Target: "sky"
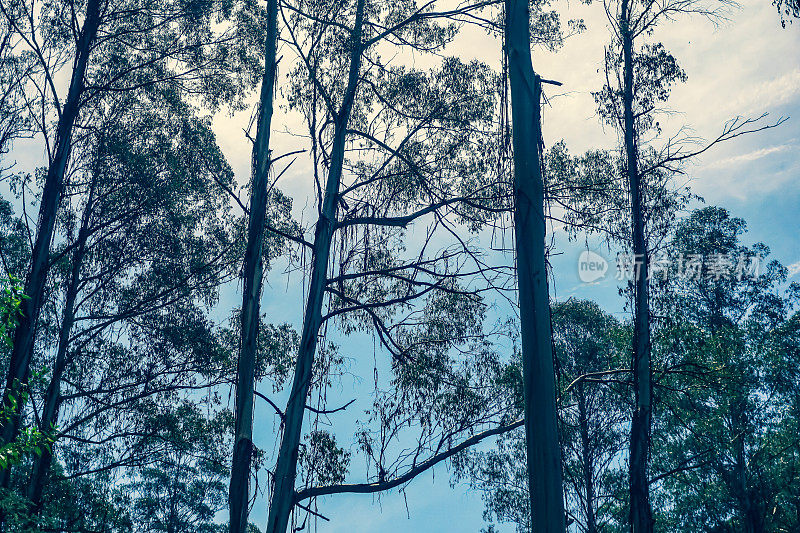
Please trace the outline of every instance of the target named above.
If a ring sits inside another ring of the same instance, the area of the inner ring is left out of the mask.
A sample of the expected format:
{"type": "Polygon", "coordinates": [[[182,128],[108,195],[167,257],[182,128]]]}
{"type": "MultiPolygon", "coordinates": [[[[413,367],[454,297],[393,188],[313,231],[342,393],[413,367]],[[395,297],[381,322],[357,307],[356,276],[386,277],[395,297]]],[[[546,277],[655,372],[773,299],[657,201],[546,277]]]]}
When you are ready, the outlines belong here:
{"type": "MultiPolygon", "coordinates": [[[[659,27],[649,41],[660,41],[672,52],[688,75],[687,83],[675,87],[662,120],[665,132],[686,131],[705,139],[714,139],[726,122],[737,116],[756,117],[769,112],[768,121],[792,117],[778,128],[738,138],[704,153],[686,168],[685,183],[709,205],[721,205],[748,222],[747,243],[760,241],[769,245],[775,258],[788,266],[794,281],[800,281],[800,156],[800,21],[782,30],[777,11],[768,0],[747,0],[716,24],[699,17],[680,18],[659,27]]],[[[543,114],[545,143],[550,146],[563,138],[573,155],[594,148],[608,148],[616,145],[616,134],[599,123],[591,93],[602,87],[602,55],[610,33],[601,2],[587,5],[576,0],[557,4],[563,20],[583,18],[587,31],[569,38],[557,53],[534,50],[534,67],[541,76],[563,82],[562,87],[544,89],[548,102],[543,114]]],[[[444,464],[415,479],[402,490],[380,495],[339,495],[319,500],[319,509],[331,522],[317,521],[317,531],[328,533],[432,531],[477,533],[484,525],[482,497],[461,484],[454,487],[444,464]]],[[[577,260],[585,242],[569,243],[558,227],[554,228],[556,255],[552,256],[551,295],[559,301],[573,296],[593,299],[622,319],[624,315],[614,276],[590,285],[578,279],[577,260]]],[[[273,323],[290,322],[299,330],[304,302],[302,275],[284,276],[281,263],[269,275],[262,299],[262,311],[273,323]]],[[[213,119],[219,144],[243,186],[248,182],[251,147],[243,132],[249,121],[250,111],[229,115],[222,113],[213,119]]],[[[294,200],[294,216],[308,227],[316,212],[309,195],[312,183],[308,165],[301,157],[280,180],[279,187],[294,200]]],[[[497,66],[500,58],[500,42],[475,29],[466,29],[446,52],[467,59],[476,58],[497,66]]],[[[286,153],[303,144],[293,133],[304,130],[297,117],[279,108],[273,119],[273,153],[286,153]]],[[[354,376],[369,375],[378,356],[369,337],[350,338],[342,348],[354,376]]],[[[271,453],[277,449],[277,421],[267,406],[259,402],[255,416],[255,444],[271,453]]],[[[331,405],[342,404],[372,388],[363,378],[346,376],[329,394],[331,405]]],[[[332,421],[332,430],[341,437],[340,446],[355,448],[346,435],[352,435],[357,411],[367,406],[362,399],[332,421]]],[[[34,161],[40,156],[34,143],[21,143],[14,150],[19,161],[34,161]]],[[[267,503],[262,492],[257,498],[251,519],[259,528],[265,523],[267,503]]],[[[225,312],[237,305],[240,287],[232,286],[225,290],[220,306],[225,312]]],[[[363,470],[354,466],[350,482],[358,482],[363,470]]],[[[271,395],[278,405],[285,403],[285,393],[271,395]]],[[[262,472],[260,486],[267,484],[262,472]]]]}
{"type": "MultiPolygon", "coordinates": [[[[795,282],[800,280],[800,217],[796,206],[800,205],[800,40],[800,23],[782,30],[776,9],[766,0],[747,0],[716,23],[699,17],[680,18],[659,27],[649,41],[663,42],[689,76],[687,82],[674,88],[661,122],[666,133],[685,131],[705,140],[716,138],[726,121],[738,116],[756,117],[768,112],[767,122],[792,117],[778,128],[734,139],[703,154],[686,167],[685,183],[709,205],[721,205],[749,223],[745,241],[768,243],[775,258],[788,266],[795,282]]],[[[541,76],[563,82],[563,87],[544,89],[549,102],[543,113],[544,142],[549,146],[563,138],[572,154],[616,145],[616,134],[599,123],[591,93],[603,85],[600,71],[609,29],[601,3],[585,4],[576,1],[558,4],[563,20],[583,18],[587,31],[569,38],[557,53],[533,50],[534,67],[541,76]]],[[[326,533],[432,531],[477,533],[484,526],[482,497],[462,484],[454,487],[444,464],[412,481],[402,492],[396,490],[382,495],[337,495],[319,500],[319,509],[331,522],[316,521],[317,531],[326,533]]],[[[554,228],[557,254],[552,257],[551,294],[560,301],[572,296],[597,300],[606,310],[625,317],[613,275],[596,284],[583,284],[577,276],[577,258],[586,243],[569,243],[559,228],[554,228]]],[[[298,328],[303,306],[301,278],[296,273],[288,283],[277,268],[270,277],[262,299],[262,309],[272,320],[293,322],[298,328]]],[[[250,114],[217,117],[216,127],[220,144],[240,178],[247,178],[250,148],[242,133],[250,114]]],[[[447,51],[464,59],[476,58],[497,65],[500,57],[500,42],[476,30],[467,28],[447,51]]],[[[308,195],[311,184],[308,168],[301,161],[288,171],[279,186],[294,199],[295,216],[307,223],[315,212],[308,195]]],[[[354,374],[361,375],[373,366],[376,355],[369,338],[348,339],[345,350],[354,374]]],[[[278,111],[273,119],[275,154],[296,148],[298,141],[291,133],[299,126],[297,117],[278,111]]],[[[329,396],[332,405],[342,404],[370,388],[357,379],[345,380],[329,396]]],[[[276,446],[274,417],[262,410],[266,424],[256,423],[256,444],[273,451],[276,446]]],[[[346,449],[354,415],[348,414],[332,420],[332,429],[346,449]]],[[[252,521],[261,527],[265,522],[267,502],[261,494],[253,510],[252,521]]],[[[351,482],[358,482],[359,469],[354,467],[351,482]]],[[[511,526],[500,527],[500,531],[512,531],[511,526]]]]}
{"type": "MultiPolygon", "coordinates": [[[[796,206],[800,205],[800,34],[800,23],[782,30],[776,9],[766,0],[747,0],[716,23],[699,17],[680,18],[660,26],[649,40],[663,42],[689,76],[687,82],[674,88],[665,115],[660,119],[666,134],[682,130],[705,140],[716,138],[726,121],[739,116],[754,118],[768,112],[767,122],[792,117],[778,128],[738,138],[709,150],[686,167],[685,183],[709,205],[721,205],[749,223],[745,241],[768,243],[775,258],[789,267],[794,281],[800,281],[800,217],[796,206]]],[[[557,53],[533,50],[534,69],[543,77],[563,82],[563,87],[544,89],[549,102],[543,113],[544,141],[549,146],[563,138],[572,154],[616,145],[616,134],[599,123],[591,93],[603,85],[600,71],[609,29],[601,3],[585,4],[576,1],[558,4],[563,20],[583,18],[587,31],[569,38],[557,53]]],[[[482,497],[462,484],[454,487],[444,464],[412,481],[402,492],[396,490],[382,495],[338,495],[319,500],[319,510],[332,521],[316,521],[317,531],[329,533],[425,531],[478,532],[484,526],[482,497]]],[[[573,296],[593,299],[621,318],[625,317],[613,275],[596,284],[583,284],[577,276],[577,257],[585,247],[585,242],[570,243],[556,226],[554,243],[559,254],[552,257],[551,295],[559,301],[573,296]]],[[[298,274],[289,282],[274,271],[263,294],[263,310],[272,320],[298,323],[304,301],[298,274]]],[[[220,144],[240,177],[247,177],[250,147],[241,133],[250,115],[244,113],[230,117],[219,117],[216,127],[220,144]]],[[[500,42],[476,30],[464,30],[447,52],[465,59],[475,58],[497,65],[500,57],[500,42]]],[[[301,162],[288,171],[279,186],[295,199],[294,214],[307,223],[315,210],[308,196],[311,184],[307,166],[301,162]]],[[[376,356],[370,339],[348,339],[345,349],[355,375],[371,370],[376,356]]],[[[273,119],[276,154],[296,148],[298,140],[291,133],[299,126],[297,117],[279,111],[273,119]]],[[[343,381],[329,396],[332,405],[342,404],[370,388],[355,378],[343,381]]],[[[354,415],[348,414],[332,420],[332,429],[346,449],[354,415]]],[[[275,450],[275,423],[257,425],[256,444],[275,450]]],[[[267,503],[261,495],[257,501],[251,518],[259,527],[265,523],[267,503]]],[[[358,482],[359,469],[354,467],[351,482],[358,482]]],[[[500,531],[512,531],[511,526],[500,527],[500,531]]]]}

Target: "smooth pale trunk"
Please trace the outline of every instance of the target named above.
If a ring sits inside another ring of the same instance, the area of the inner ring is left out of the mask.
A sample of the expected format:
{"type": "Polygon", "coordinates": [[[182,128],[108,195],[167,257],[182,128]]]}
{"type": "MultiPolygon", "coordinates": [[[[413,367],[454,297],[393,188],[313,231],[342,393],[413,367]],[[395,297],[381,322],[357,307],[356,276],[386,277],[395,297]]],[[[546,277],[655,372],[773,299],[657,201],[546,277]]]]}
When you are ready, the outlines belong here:
{"type": "Polygon", "coordinates": [[[528,1],[506,0],[506,36],[512,108],[512,137],[514,152],[514,218],[522,345],[524,402],[528,475],[531,504],[532,530],[537,533],[563,533],[565,528],[560,447],[558,437],[551,327],[545,256],[544,192],[539,151],[540,137],[540,79],[534,72],[530,55],[529,10],[528,1]]]}
{"type": "Polygon", "coordinates": [[[253,171],[246,247],[243,272],[244,288],[241,315],[241,329],[240,350],[237,367],[235,411],[235,434],[229,491],[230,533],[245,533],[248,525],[249,482],[253,447],[252,443],[255,366],[263,271],[262,256],[268,195],[268,178],[270,163],[269,143],[276,77],[277,23],[277,0],[269,0],[264,74],[262,80],[256,138],[253,149],[253,171]]]}
{"type": "Polygon", "coordinates": [[[634,395],[634,409],[631,426],[629,467],[630,499],[630,525],[633,533],[652,533],[653,521],[649,497],[649,485],[648,470],[652,408],[648,279],[648,257],[644,232],[644,222],[633,106],[633,43],[629,27],[628,0],[623,0],[621,7],[621,29],[623,49],[624,75],[623,99],[624,111],[624,137],[627,173],[630,191],[633,250],[636,266],[634,273],[634,331],[632,351],[632,364],[634,395]]]}
{"type": "MultiPolygon", "coordinates": [[[[15,330],[4,392],[3,405],[10,410],[10,396],[26,385],[30,376],[30,365],[33,353],[35,330],[43,300],[49,265],[49,256],[59,203],[63,190],[65,173],[71,150],[71,138],[80,107],[85,80],[84,80],[92,44],[96,36],[100,21],[100,0],[88,0],[85,21],[76,48],[76,58],[66,101],[57,125],[54,155],[50,163],[43,188],[35,241],[32,252],[30,269],[26,278],[24,292],[29,298],[22,302],[22,316],[15,330]]],[[[10,421],[3,425],[0,445],[6,445],[15,441],[19,433],[21,421],[19,414],[21,406],[18,402],[15,412],[10,421]]],[[[7,489],[10,484],[10,467],[0,471],[0,486],[7,489]]]]}
{"type": "Polygon", "coordinates": [[[322,318],[322,310],[332,238],[336,227],[336,216],[339,191],[343,166],[346,131],[357,88],[361,57],[361,38],[364,8],[364,0],[358,0],[355,24],[352,36],[353,48],[350,59],[348,82],[341,108],[335,119],[331,158],[320,217],[315,228],[311,277],[300,342],[291,391],[285,412],[283,434],[275,471],[267,525],[264,533],[286,533],[290,516],[295,503],[295,483],[299,446],[302,430],[302,426],[322,318]]]}

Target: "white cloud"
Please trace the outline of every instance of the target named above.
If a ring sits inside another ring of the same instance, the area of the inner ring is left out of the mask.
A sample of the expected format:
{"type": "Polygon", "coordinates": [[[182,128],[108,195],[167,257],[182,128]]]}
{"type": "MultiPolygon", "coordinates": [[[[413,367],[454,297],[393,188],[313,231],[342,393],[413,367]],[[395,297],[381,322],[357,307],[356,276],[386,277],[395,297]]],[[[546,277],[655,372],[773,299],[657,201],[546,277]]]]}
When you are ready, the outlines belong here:
{"type": "Polygon", "coordinates": [[[740,103],[749,103],[749,106],[741,106],[748,111],[755,111],[763,107],[766,102],[773,108],[793,102],[800,94],[800,67],[794,70],[769,80],[762,81],[753,85],[747,93],[742,96],[740,103]]]}
{"type": "Polygon", "coordinates": [[[755,150],[739,155],[715,160],[706,165],[705,168],[717,168],[728,167],[744,163],[752,162],[763,158],[772,154],[781,153],[798,149],[797,145],[787,144],[782,145],[767,147],[755,150]]]}

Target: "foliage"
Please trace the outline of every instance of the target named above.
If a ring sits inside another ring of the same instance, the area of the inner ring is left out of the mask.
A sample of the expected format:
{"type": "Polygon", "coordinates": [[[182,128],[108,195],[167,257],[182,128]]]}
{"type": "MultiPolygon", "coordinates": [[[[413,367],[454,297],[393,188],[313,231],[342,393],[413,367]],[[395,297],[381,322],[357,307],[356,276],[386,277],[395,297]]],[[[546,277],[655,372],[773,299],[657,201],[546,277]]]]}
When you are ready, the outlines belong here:
{"type": "Polygon", "coordinates": [[[659,331],[657,346],[666,367],[660,382],[660,401],[666,410],[657,426],[662,435],[653,460],[657,471],[675,473],[663,478],[664,509],[674,509],[661,520],[665,531],[694,531],[699,527],[710,527],[717,531],[776,531],[780,521],[798,526],[784,513],[777,514],[779,500],[791,484],[799,441],[787,431],[794,423],[789,402],[772,367],[792,353],[785,350],[796,342],[791,319],[792,291],[783,294],[779,287],[786,281],[786,269],[775,261],[767,262],[769,249],[761,243],[748,247],[739,242],[746,225],[721,208],[709,207],[695,211],[676,229],[673,245],[680,254],[702,254],[707,258],[717,254],[760,259],[763,268],[756,274],[717,276],[709,269],[693,279],[675,276],[668,281],[670,298],[661,299],[667,319],[659,331]]]}
{"type": "MultiPolygon", "coordinates": [[[[35,237],[44,222],[53,223],[55,235],[44,251],[47,273],[26,377],[10,384],[0,426],[21,423],[18,438],[0,449],[0,471],[9,483],[0,493],[0,530],[18,532],[223,533],[233,438],[231,399],[240,345],[240,310],[226,306],[237,284],[246,244],[246,181],[233,172],[251,162],[229,160],[231,139],[217,137],[219,113],[245,110],[264,70],[265,9],[256,0],[7,0],[0,9],[0,179],[8,181],[9,198],[0,200],[0,361],[5,370],[26,296],[21,286],[31,267],[35,237]],[[53,212],[34,220],[28,210],[43,202],[45,180],[56,161],[64,173],[53,212]],[[25,137],[44,157],[40,168],[15,168],[15,151],[25,137]],[[87,43],[83,32],[95,8],[99,30],[87,43]],[[73,127],[63,129],[66,102],[74,103],[73,127]],[[86,72],[74,78],[80,57],[87,59],[86,72]]],[[[273,445],[291,424],[273,397],[285,397],[301,353],[311,351],[306,395],[292,395],[304,427],[288,456],[299,461],[294,490],[276,491],[290,501],[298,531],[322,515],[314,492],[411,490],[410,480],[441,461],[484,497],[488,532],[499,522],[530,530],[518,332],[514,261],[503,238],[512,205],[506,58],[494,65],[453,55],[451,47],[468,23],[500,37],[505,19],[495,2],[422,3],[414,0],[289,0],[279,3],[281,71],[276,94],[288,115],[302,119],[304,131],[287,131],[306,151],[309,167],[283,177],[290,166],[272,165],[261,268],[284,282],[300,270],[303,297],[312,278],[321,304],[302,339],[295,319],[276,306],[259,318],[255,365],[257,446],[250,457],[256,494],[274,486],[273,445]],[[345,379],[352,377],[362,395],[352,400],[345,379]],[[365,6],[360,33],[353,30],[359,5],[365,6]],[[318,258],[326,258],[315,278],[306,274],[318,258]],[[302,223],[292,218],[305,200],[302,223]],[[371,340],[373,354],[358,349],[371,340]],[[372,375],[349,375],[367,367],[372,375]]],[[[763,244],[744,245],[745,223],[722,208],[709,207],[681,216],[698,198],[677,183],[694,138],[663,138],[660,119],[673,87],[688,80],[673,54],[651,38],[658,19],[692,11],[715,18],[716,8],[699,0],[627,1],[634,25],[632,103],[647,252],[703,258],[695,278],[672,271],[650,278],[654,401],[651,483],[657,530],[761,533],[800,530],[800,289],[763,244]],[[754,275],[714,275],[719,257],[759,261],[763,269],[754,275]]],[[[629,360],[632,329],[592,302],[572,299],[551,303],[566,503],[571,530],[590,533],[627,531],[626,443],[632,400],[629,360]]],[[[562,140],[543,153],[547,216],[575,240],[598,234],[613,250],[632,251],[630,200],[623,151],[593,149],[574,154],[562,140]]],[[[618,1],[603,5],[616,32],[603,57],[606,82],[593,96],[599,120],[621,133],[625,92],[618,1]]],[[[582,20],[567,20],[560,6],[545,0],[529,2],[532,45],[554,52],[585,27],[582,20]]],[[[784,22],[798,15],[796,2],[774,1],[784,22]]],[[[735,138],[753,122],[735,122],[719,139],[735,138]]]]}
{"type": "MultiPolygon", "coordinates": [[[[45,432],[40,431],[37,427],[24,427],[15,441],[0,447],[0,470],[6,469],[21,462],[26,454],[32,453],[39,455],[52,446],[52,428],[45,432]]],[[[2,339],[4,354],[12,345],[12,333],[18,322],[21,311],[20,307],[25,296],[17,278],[11,276],[4,280],[0,294],[0,339],[2,339]]],[[[16,411],[18,405],[26,403],[29,396],[28,388],[15,381],[13,390],[9,397],[9,404],[1,407],[0,418],[4,424],[8,422],[16,411]]]]}
{"type": "MultiPolygon", "coordinates": [[[[624,476],[620,463],[625,445],[625,426],[627,407],[625,380],[625,348],[629,331],[591,301],[569,299],[552,305],[553,340],[558,372],[560,438],[562,447],[567,511],[570,521],[584,531],[590,521],[596,524],[596,531],[609,531],[625,522],[619,512],[620,489],[624,476]]],[[[488,520],[515,524],[518,532],[528,531],[530,527],[524,432],[519,429],[500,436],[491,450],[468,453],[458,465],[461,475],[468,479],[472,487],[480,490],[486,505],[484,517],[488,520]]]]}

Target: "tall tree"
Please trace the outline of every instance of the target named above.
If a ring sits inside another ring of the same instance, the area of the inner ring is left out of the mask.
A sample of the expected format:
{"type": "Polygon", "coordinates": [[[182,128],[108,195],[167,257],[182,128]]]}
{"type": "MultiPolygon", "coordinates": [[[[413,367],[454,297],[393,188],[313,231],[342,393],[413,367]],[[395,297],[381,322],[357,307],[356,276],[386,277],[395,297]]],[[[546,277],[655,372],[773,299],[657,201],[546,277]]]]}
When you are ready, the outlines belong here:
{"type": "Polygon", "coordinates": [[[57,290],[51,296],[59,313],[50,313],[35,360],[52,368],[48,386],[41,396],[44,411],[33,413],[43,430],[50,432],[58,422],[56,449],[33,458],[32,472],[26,491],[34,510],[41,511],[43,490],[55,480],[48,475],[54,459],[102,445],[103,454],[88,454],[86,463],[66,466],[71,477],[87,471],[136,466],[141,460],[148,429],[142,427],[142,413],[152,401],[167,402],[184,392],[208,389],[229,383],[232,373],[204,307],[216,298],[218,287],[233,275],[238,254],[230,232],[242,225],[225,214],[229,205],[225,193],[232,185],[233,176],[204,120],[168,91],[150,90],[109,100],[93,117],[95,133],[81,139],[80,159],[76,159],[60,217],[66,236],[56,249],[53,276],[65,292],[61,300],[57,290]]]}
{"type": "Polygon", "coordinates": [[[557,424],[554,365],[545,251],[544,186],[540,156],[541,138],[540,102],[541,96],[541,79],[533,70],[530,49],[530,15],[528,1],[506,0],[506,51],[508,55],[514,159],[514,219],[521,330],[525,426],[527,445],[528,485],[531,502],[532,530],[539,532],[563,532],[565,528],[561,458],[557,424]]]}
{"type": "Polygon", "coordinates": [[[347,80],[339,107],[334,114],[334,138],[328,175],[324,191],[319,220],[316,225],[311,263],[311,276],[294,376],[287,406],[284,412],[284,429],[277,461],[266,529],[266,533],[285,533],[294,503],[294,488],[300,439],[307,398],[322,318],[322,308],[332,239],[335,228],[338,197],[345,156],[345,139],[359,79],[363,45],[362,40],[365,0],[357,0],[349,42],[349,62],[347,80]]]}
{"type": "MultiPolygon", "coordinates": [[[[557,363],[559,419],[565,487],[565,504],[570,528],[585,532],[614,531],[625,525],[625,518],[619,515],[618,493],[624,486],[623,458],[626,441],[625,426],[628,419],[626,396],[625,344],[629,336],[628,329],[593,302],[572,299],[552,304],[553,344],[557,363]]],[[[505,433],[498,438],[496,446],[486,451],[473,451],[458,465],[469,480],[471,486],[481,492],[486,506],[484,517],[488,520],[514,524],[519,532],[532,531],[525,456],[526,446],[524,432],[517,430],[505,433]]],[[[517,380],[504,380],[505,387],[517,390],[517,395],[521,397],[521,380],[517,374],[517,380]]]]}
{"type": "Polygon", "coordinates": [[[625,401],[625,344],[628,340],[629,333],[614,317],[604,312],[594,302],[570,299],[553,305],[554,346],[559,367],[559,396],[562,409],[561,426],[564,450],[565,479],[569,486],[567,493],[572,517],[578,527],[587,533],[597,533],[613,527],[619,523],[614,500],[622,481],[622,469],[617,466],[624,458],[625,439],[624,428],[628,418],[625,401]]]}
{"type": "Polygon", "coordinates": [[[634,127],[634,74],[632,14],[629,0],[621,0],[619,12],[619,24],[623,61],[623,81],[622,88],[624,153],[630,200],[632,250],[635,265],[633,287],[634,311],[634,323],[631,370],[633,375],[634,409],[632,414],[629,458],[630,521],[633,533],[647,533],[652,531],[652,515],[649,497],[648,462],[652,421],[652,378],[650,346],[650,325],[648,255],[645,233],[641,180],[639,168],[638,139],[639,132],[634,127]]]}
{"type": "Polygon", "coordinates": [[[672,513],[662,512],[668,529],[687,532],[705,526],[721,531],[744,531],[748,533],[778,531],[778,521],[788,516],[777,511],[783,488],[790,484],[800,440],[782,431],[785,425],[792,427],[791,400],[782,375],[792,357],[791,346],[797,341],[789,316],[795,286],[786,294],[779,288],[786,280],[787,270],[776,261],[768,261],[769,249],[761,243],[746,247],[740,242],[746,228],[744,221],[730,216],[726,209],[709,207],[697,210],[679,224],[675,232],[673,254],[685,258],[683,272],[672,272],[664,283],[668,288],[658,310],[669,318],[659,331],[657,347],[682,371],[660,375],[666,412],[659,423],[666,437],[657,448],[657,462],[662,493],[672,513]]]}
{"type": "MultiPolygon", "coordinates": [[[[59,110],[53,150],[42,192],[35,242],[32,249],[30,267],[25,280],[25,292],[30,298],[24,303],[21,321],[14,333],[14,347],[10,356],[2,405],[10,407],[10,399],[16,389],[26,384],[30,375],[30,363],[33,352],[34,334],[44,295],[50,253],[59,201],[61,197],[66,169],[71,152],[73,129],[79,113],[85,85],[85,78],[90,56],[100,23],[102,4],[101,0],[91,0],[86,2],[83,23],[79,31],[74,50],[75,59],[69,87],[63,108],[59,110]]],[[[18,415],[2,426],[2,443],[7,444],[13,441],[18,434],[20,422],[18,415]]],[[[11,470],[4,470],[0,475],[0,485],[8,487],[11,470]]],[[[16,25],[16,20],[4,7],[3,14],[7,17],[9,25],[16,25]]],[[[10,5],[8,9],[19,8],[10,5]]]]}
{"type": "Polygon", "coordinates": [[[670,138],[657,150],[642,141],[648,131],[657,135],[662,131],[655,117],[659,105],[668,99],[671,85],[687,78],[673,56],[660,44],[639,44],[659,23],[681,14],[699,13],[710,18],[716,17],[729,2],[704,2],[700,0],[671,0],[663,3],[649,0],[621,0],[617,2],[605,2],[605,9],[614,33],[612,45],[606,52],[606,86],[594,95],[599,105],[601,118],[616,128],[620,139],[624,174],[627,187],[630,219],[628,237],[632,254],[633,276],[630,286],[633,311],[634,330],[631,349],[631,363],[634,402],[631,421],[629,465],[630,524],[633,532],[647,533],[654,530],[648,478],[653,406],[649,266],[652,250],[648,246],[647,223],[651,216],[647,211],[647,182],[651,174],[666,174],[667,178],[679,171],[681,162],[703,152],[716,143],[749,132],[748,127],[753,121],[737,119],[726,124],[721,135],[703,148],[692,150],[692,139],[680,135],[670,138]]]}
{"type": "MultiPolygon", "coordinates": [[[[24,316],[15,333],[15,339],[6,376],[5,403],[15,386],[24,386],[29,378],[37,325],[44,299],[58,214],[75,141],[74,133],[87,106],[110,94],[129,92],[159,84],[196,91],[212,105],[238,95],[237,76],[245,71],[240,61],[225,63],[228,42],[235,42],[236,26],[213,26],[212,21],[228,18],[233,12],[233,4],[172,2],[164,6],[136,0],[98,0],[59,3],[46,0],[40,4],[15,1],[3,4],[1,11],[18,54],[32,58],[32,65],[25,70],[25,107],[28,117],[44,144],[48,157],[29,268],[25,280],[25,292],[31,296],[25,303],[24,316]],[[70,80],[65,95],[60,97],[58,80],[64,77],[70,80]],[[223,72],[235,74],[231,76],[214,76],[223,72]]],[[[19,430],[19,416],[3,425],[2,442],[9,442],[19,430]]],[[[0,485],[8,486],[8,472],[3,472],[0,485]]]]}
{"type": "MultiPolygon", "coordinates": [[[[309,283],[298,357],[286,410],[282,413],[283,433],[275,471],[267,532],[285,532],[295,502],[293,497],[303,417],[317,362],[316,355],[322,324],[339,320],[345,333],[371,327],[387,352],[401,361],[408,357],[398,325],[386,325],[399,309],[409,309],[414,301],[439,292],[465,292],[451,285],[463,264],[455,258],[467,252],[429,254],[430,235],[425,239],[418,256],[405,262],[389,251],[401,250],[404,228],[429,214],[444,231],[451,231],[438,214],[449,206],[481,198],[481,187],[462,187],[461,179],[476,161],[466,150],[472,141],[471,123],[485,121],[488,106],[473,80],[482,80],[483,67],[447,59],[440,70],[430,74],[385,64],[379,52],[381,45],[404,47],[423,52],[440,51],[456,32],[452,24],[439,24],[436,20],[477,10],[479,4],[438,12],[431,3],[418,8],[414,2],[386,3],[360,0],[345,5],[301,2],[287,7],[287,32],[300,59],[291,94],[291,105],[303,111],[309,126],[319,214],[314,233],[309,283]],[[471,108],[460,89],[479,96],[471,108]],[[349,148],[360,145],[364,156],[349,157],[349,148]],[[331,255],[337,231],[341,239],[336,255],[331,255]],[[326,296],[330,296],[329,313],[322,315],[326,296]],[[328,273],[335,261],[339,275],[332,277],[328,273]]],[[[400,321],[414,323],[411,313],[400,321]]]]}
{"type": "Polygon", "coordinates": [[[267,7],[267,31],[264,49],[264,70],[258,107],[257,130],[253,148],[253,162],[249,212],[243,273],[244,282],[241,315],[241,335],[236,384],[235,436],[229,493],[230,533],[243,533],[247,530],[248,518],[250,469],[253,453],[252,435],[256,349],[260,316],[260,301],[263,272],[262,257],[269,191],[268,177],[270,166],[270,135],[277,68],[277,32],[278,0],[269,0],[267,7]]]}

